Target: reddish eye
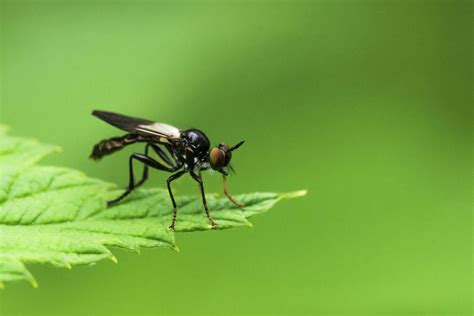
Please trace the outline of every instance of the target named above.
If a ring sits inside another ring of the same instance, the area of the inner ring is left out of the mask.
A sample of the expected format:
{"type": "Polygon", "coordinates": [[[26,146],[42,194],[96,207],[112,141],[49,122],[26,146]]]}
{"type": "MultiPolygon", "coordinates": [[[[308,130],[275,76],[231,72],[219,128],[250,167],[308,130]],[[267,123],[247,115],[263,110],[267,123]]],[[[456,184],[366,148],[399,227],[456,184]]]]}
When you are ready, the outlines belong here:
{"type": "Polygon", "coordinates": [[[212,169],[217,170],[219,170],[224,167],[226,159],[226,156],[224,151],[220,149],[216,148],[213,148],[210,153],[209,157],[209,161],[212,169]]]}

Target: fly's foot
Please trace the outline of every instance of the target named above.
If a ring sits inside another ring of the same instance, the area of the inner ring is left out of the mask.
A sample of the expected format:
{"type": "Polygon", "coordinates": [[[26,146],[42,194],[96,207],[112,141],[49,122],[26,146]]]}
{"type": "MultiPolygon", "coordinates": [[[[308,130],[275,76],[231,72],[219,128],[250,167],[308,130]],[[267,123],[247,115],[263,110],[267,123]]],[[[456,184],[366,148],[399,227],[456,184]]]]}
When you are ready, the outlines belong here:
{"type": "Polygon", "coordinates": [[[109,208],[117,204],[121,199],[117,199],[113,200],[107,201],[107,208],[109,208]]]}
{"type": "Polygon", "coordinates": [[[236,201],[234,198],[229,195],[226,194],[228,198],[236,207],[241,208],[241,209],[245,207],[245,205],[236,201]]]}
{"type": "Polygon", "coordinates": [[[235,205],[240,208],[241,208],[241,209],[245,207],[245,205],[238,202],[234,201],[234,205],[235,205]]]}
{"type": "Polygon", "coordinates": [[[176,207],[174,208],[173,209],[173,217],[171,225],[168,227],[170,230],[175,231],[176,217],[177,211],[176,207]]]}
{"type": "Polygon", "coordinates": [[[217,228],[217,224],[210,215],[206,209],[206,214],[211,225],[211,229],[215,229],[217,228]]]}

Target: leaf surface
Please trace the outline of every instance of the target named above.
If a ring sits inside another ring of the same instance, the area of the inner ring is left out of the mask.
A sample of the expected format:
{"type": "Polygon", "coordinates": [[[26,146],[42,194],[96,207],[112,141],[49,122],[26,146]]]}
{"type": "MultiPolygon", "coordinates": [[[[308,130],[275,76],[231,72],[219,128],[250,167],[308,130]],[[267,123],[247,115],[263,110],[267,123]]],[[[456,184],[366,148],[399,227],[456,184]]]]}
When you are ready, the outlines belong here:
{"type": "MultiPolygon", "coordinates": [[[[57,146],[45,145],[33,140],[7,136],[0,128],[0,287],[5,282],[25,280],[36,286],[36,282],[24,263],[46,263],[59,267],[69,268],[77,264],[93,264],[102,259],[117,261],[108,247],[116,247],[138,252],[141,247],[163,247],[177,250],[174,232],[168,229],[172,216],[172,210],[167,191],[160,189],[142,189],[134,192],[122,202],[111,208],[106,208],[106,201],[115,197],[121,193],[114,185],[100,180],[90,178],[78,171],[62,167],[42,166],[34,164],[47,154],[58,150],[57,146]]],[[[304,195],[305,190],[291,193],[251,193],[235,197],[247,206],[243,209],[237,208],[226,198],[218,198],[217,195],[207,194],[208,205],[219,229],[225,229],[251,225],[248,218],[266,211],[285,198],[292,198],[304,195]]],[[[178,208],[178,219],[175,232],[208,231],[211,227],[203,211],[200,196],[182,196],[177,198],[178,208]]]]}

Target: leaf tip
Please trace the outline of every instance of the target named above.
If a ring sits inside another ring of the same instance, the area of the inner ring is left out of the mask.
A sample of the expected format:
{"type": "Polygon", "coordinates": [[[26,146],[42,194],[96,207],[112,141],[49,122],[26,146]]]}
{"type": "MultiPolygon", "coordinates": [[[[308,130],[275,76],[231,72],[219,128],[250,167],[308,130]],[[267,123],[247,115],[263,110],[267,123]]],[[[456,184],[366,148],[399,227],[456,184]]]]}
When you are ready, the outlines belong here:
{"type": "Polygon", "coordinates": [[[30,282],[33,288],[38,288],[38,284],[35,279],[32,279],[30,282]]]}
{"type": "Polygon", "coordinates": [[[296,191],[285,193],[284,192],[281,196],[284,198],[296,198],[305,196],[308,192],[307,190],[298,190],[300,191],[296,191]]]}
{"type": "Polygon", "coordinates": [[[111,261],[116,264],[118,263],[118,261],[116,257],[112,255],[110,258],[111,261]]]}

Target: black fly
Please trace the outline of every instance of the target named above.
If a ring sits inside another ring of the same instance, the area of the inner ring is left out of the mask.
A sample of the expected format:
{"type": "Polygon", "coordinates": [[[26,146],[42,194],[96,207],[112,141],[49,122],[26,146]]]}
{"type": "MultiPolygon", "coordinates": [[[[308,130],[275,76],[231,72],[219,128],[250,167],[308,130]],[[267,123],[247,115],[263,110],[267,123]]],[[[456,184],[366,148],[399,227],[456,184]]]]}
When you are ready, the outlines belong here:
{"type": "Polygon", "coordinates": [[[110,124],[127,132],[126,135],[103,140],[94,146],[90,159],[98,160],[105,156],[113,153],[128,145],[139,142],[146,143],[144,154],[138,153],[132,154],[129,159],[129,184],[124,193],[115,199],[107,202],[109,207],[117,203],[146,181],[148,177],[148,167],[168,172],[173,173],[167,180],[168,191],[173,205],[173,219],[169,228],[174,230],[176,221],[177,207],[171,188],[171,182],[188,173],[199,184],[203,203],[206,214],[213,228],[217,226],[210,215],[206,202],[203,181],[200,174],[202,170],[207,170],[211,168],[221,173],[224,180],[224,192],[231,202],[239,207],[243,207],[228,194],[226,176],[228,175],[227,168],[232,170],[230,163],[232,152],[244,144],[244,140],[231,147],[225,144],[219,144],[218,147],[210,148],[210,141],[202,131],[195,129],[180,130],[170,125],[108,112],[95,110],[92,114],[110,124]],[[134,179],[133,159],[145,164],[142,177],[137,183],[134,179]],[[162,162],[157,161],[148,155],[149,147],[160,157],[162,162]]]}

